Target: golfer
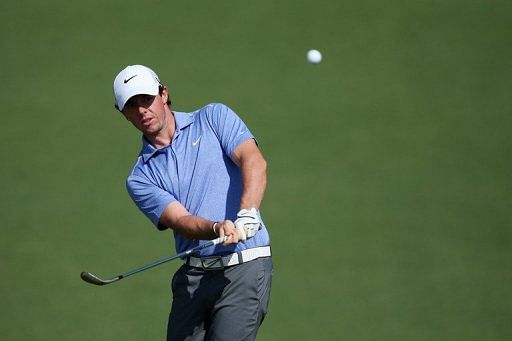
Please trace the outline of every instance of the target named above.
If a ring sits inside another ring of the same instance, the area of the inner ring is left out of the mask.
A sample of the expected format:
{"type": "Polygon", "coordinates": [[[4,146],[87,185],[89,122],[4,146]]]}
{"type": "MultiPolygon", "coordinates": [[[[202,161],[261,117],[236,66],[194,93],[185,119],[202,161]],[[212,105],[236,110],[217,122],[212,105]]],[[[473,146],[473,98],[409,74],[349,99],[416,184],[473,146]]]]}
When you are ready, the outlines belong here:
{"type": "Polygon", "coordinates": [[[127,189],[134,202],[159,230],[173,230],[176,252],[181,252],[216,238],[226,237],[224,244],[205,249],[184,259],[184,263],[172,277],[173,296],[167,331],[167,340],[254,340],[267,311],[271,287],[272,267],[269,235],[259,211],[266,187],[266,162],[250,130],[232,109],[222,104],[210,104],[193,112],[180,112],[172,110],[168,87],[162,84],[154,71],[142,65],[133,65],[125,68],[116,76],[113,86],[116,107],[142,134],[142,148],[127,178],[127,189]]]}

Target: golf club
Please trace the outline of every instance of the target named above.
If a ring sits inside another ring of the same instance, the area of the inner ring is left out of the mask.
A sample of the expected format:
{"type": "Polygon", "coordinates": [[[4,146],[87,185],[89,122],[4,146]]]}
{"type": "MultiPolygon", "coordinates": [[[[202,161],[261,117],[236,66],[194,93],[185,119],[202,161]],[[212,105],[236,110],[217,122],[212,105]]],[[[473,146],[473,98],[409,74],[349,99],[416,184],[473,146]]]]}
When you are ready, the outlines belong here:
{"type": "Polygon", "coordinates": [[[216,239],[211,240],[204,244],[195,247],[172,256],[167,257],[153,262],[135,269],[119,275],[110,279],[104,280],[89,272],[82,272],[80,276],[85,282],[96,285],[101,286],[113,283],[132,275],[146,270],[167,262],[178,258],[182,258],[189,255],[194,252],[219,244],[225,241],[227,237],[220,237],[216,239]]]}

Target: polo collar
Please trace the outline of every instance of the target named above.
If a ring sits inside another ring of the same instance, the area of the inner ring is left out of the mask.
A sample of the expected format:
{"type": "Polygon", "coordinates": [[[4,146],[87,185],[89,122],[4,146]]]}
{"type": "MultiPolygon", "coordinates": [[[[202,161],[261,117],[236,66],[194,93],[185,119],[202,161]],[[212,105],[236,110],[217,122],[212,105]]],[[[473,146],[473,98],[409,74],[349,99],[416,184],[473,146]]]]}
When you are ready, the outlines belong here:
{"type": "MultiPolygon", "coordinates": [[[[174,110],[173,113],[176,125],[176,130],[173,137],[173,143],[180,134],[181,134],[183,130],[194,122],[194,117],[193,113],[176,112],[174,110]]],[[[142,148],[141,153],[144,163],[145,163],[152,157],[157,153],[163,151],[170,146],[166,146],[159,148],[154,147],[142,134],[142,144],[143,144],[142,148]]]]}

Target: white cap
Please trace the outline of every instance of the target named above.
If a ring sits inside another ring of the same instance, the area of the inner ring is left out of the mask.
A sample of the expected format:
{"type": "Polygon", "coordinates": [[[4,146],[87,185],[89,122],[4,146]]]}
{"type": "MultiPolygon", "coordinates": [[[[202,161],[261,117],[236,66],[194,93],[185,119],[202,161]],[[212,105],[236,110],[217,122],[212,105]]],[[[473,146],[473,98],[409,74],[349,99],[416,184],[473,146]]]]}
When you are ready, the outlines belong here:
{"type": "Polygon", "coordinates": [[[113,84],[113,90],[117,108],[122,111],[127,101],[133,96],[141,94],[156,96],[159,92],[160,81],[156,73],[148,67],[141,65],[131,65],[122,70],[116,77],[113,84]]]}

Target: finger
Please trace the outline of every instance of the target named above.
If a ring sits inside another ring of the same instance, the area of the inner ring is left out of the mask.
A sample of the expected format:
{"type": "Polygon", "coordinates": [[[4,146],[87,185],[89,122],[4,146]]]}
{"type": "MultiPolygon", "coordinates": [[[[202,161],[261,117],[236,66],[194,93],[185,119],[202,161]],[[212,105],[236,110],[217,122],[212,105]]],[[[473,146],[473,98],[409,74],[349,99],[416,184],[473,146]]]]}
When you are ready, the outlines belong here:
{"type": "Polygon", "coordinates": [[[221,238],[225,236],[224,229],[224,224],[222,223],[220,223],[218,229],[219,237],[221,237],[221,238]]]}
{"type": "Polygon", "coordinates": [[[225,246],[229,246],[227,245],[233,244],[233,234],[229,234],[231,235],[227,235],[224,243],[222,244],[225,246]]]}
{"type": "Polygon", "coordinates": [[[241,240],[240,237],[238,230],[234,230],[234,232],[232,238],[232,243],[235,244],[239,242],[241,240]]]}
{"type": "Polygon", "coordinates": [[[225,246],[227,246],[231,244],[236,243],[236,240],[234,238],[236,235],[235,229],[236,230],[235,226],[232,221],[228,220],[225,220],[222,225],[223,230],[222,230],[224,235],[227,238],[223,244],[225,246]]]}

